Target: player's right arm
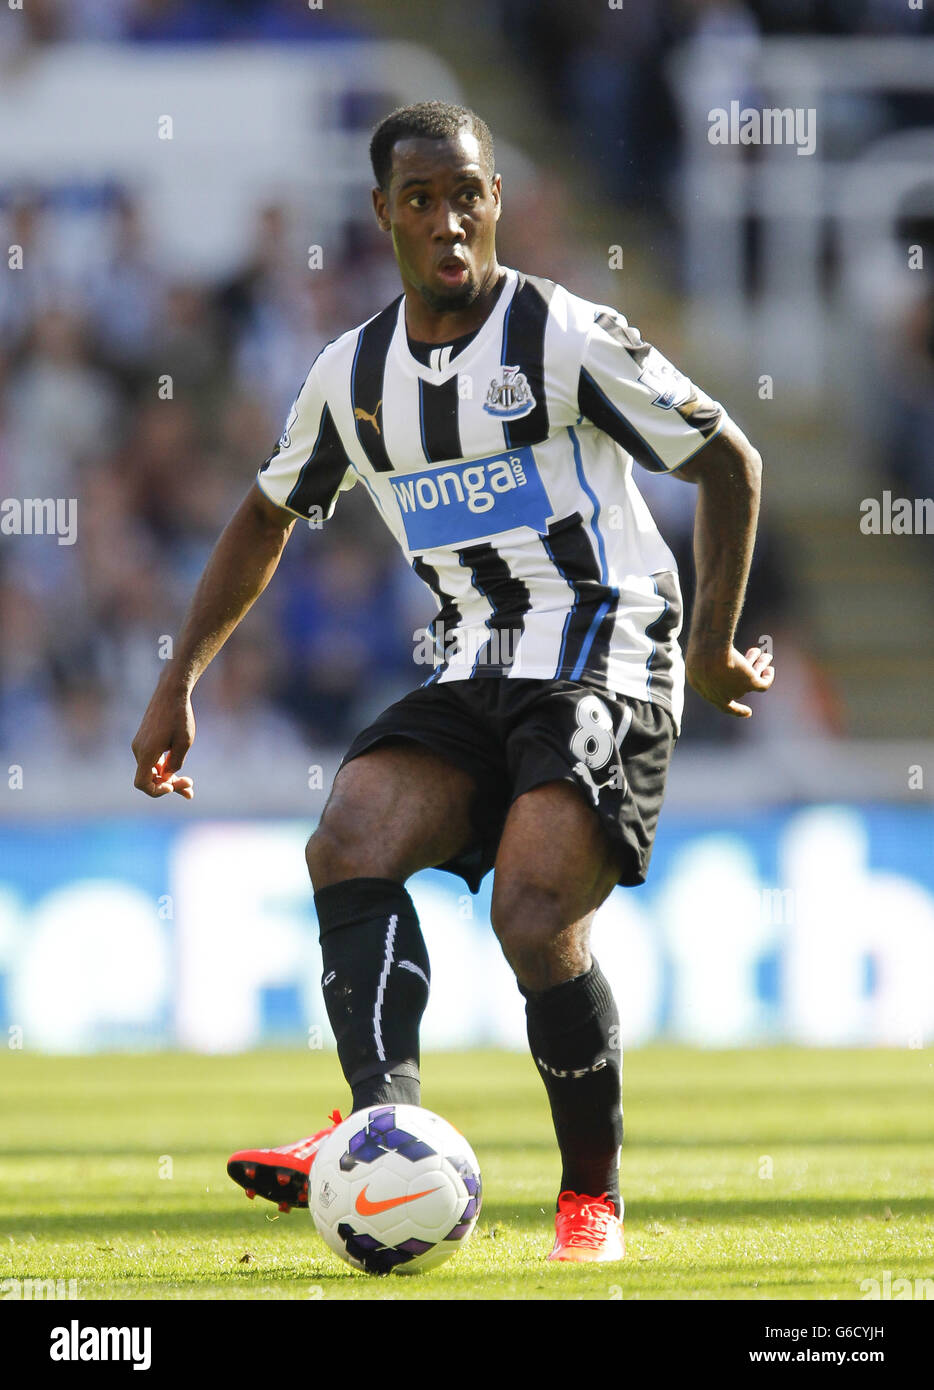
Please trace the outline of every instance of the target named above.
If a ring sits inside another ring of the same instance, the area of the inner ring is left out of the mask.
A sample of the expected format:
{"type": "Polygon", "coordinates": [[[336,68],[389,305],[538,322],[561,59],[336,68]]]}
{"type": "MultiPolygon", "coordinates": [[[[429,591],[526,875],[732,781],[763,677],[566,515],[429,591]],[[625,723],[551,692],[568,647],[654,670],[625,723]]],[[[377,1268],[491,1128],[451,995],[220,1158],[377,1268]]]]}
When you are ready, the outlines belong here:
{"type": "Polygon", "coordinates": [[[255,483],[220,536],[197,587],[178,638],[173,658],[168,661],[131,746],[137,763],[134,787],[155,798],[174,791],[190,800],[193,794],[192,779],[178,775],[196,732],[190,696],[197,681],[267,585],[275,570],[297,517],[271,501],[255,483]]]}
{"type": "Polygon", "coordinates": [[[191,779],[178,774],[195,735],[191,696],[196,682],[272,578],[296,518],[310,520],[331,515],[339,492],[351,486],[356,477],[331,413],[320,369],[326,349],[316,358],[291,408],[278,444],[259,469],[256,482],[216,544],[187,613],[173,659],[167,664],[131,747],[138,763],[134,785],[149,796],[158,797],[174,791],[189,799],[193,794],[191,779]]]}

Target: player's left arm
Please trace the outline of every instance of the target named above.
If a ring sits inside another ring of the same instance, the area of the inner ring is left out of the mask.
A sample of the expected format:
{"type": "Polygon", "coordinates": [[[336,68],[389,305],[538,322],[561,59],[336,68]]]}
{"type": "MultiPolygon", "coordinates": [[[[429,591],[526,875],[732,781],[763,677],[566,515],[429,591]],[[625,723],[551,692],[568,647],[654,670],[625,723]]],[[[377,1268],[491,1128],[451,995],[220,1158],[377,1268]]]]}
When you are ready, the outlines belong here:
{"type": "Polygon", "coordinates": [[[743,602],[756,533],[762,464],[760,456],[719,403],[711,399],[650,344],[644,341],[639,331],[612,308],[597,306],[583,349],[578,386],[579,411],[649,471],[670,473],[699,487],[694,536],[697,589],[686,658],[687,678],[696,691],[724,712],[747,719],[753,711],[739,701],[747,692],[768,690],[774,678],[770,656],[753,647],[743,655],[733,644],[743,602]]]}
{"type": "Polygon", "coordinates": [[[733,643],[744,599],[756,533],[763,461],[755,448],[727,415],[719,430],[688,463],[675,470],[675,476],[699,487],[694,529],[694,552],[697,582],[691,627],[686,652],[686,676],[693,689],[722,711],[741,718],[750,718],[753,711],[739,700],[749,692],[769,690],[774,678],[771,655],[754,646],[742,654],[733,643]]]}

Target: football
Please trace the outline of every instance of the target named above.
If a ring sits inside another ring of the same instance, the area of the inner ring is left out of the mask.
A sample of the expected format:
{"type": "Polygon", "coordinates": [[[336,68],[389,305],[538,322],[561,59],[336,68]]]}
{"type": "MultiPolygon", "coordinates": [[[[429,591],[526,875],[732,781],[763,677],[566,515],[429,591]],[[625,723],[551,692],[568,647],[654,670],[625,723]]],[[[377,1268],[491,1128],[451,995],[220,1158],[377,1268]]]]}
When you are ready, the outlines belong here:
{"type": "Polygon", "coordinates": [[[476,1157],[463,1136],[450,1123],[427,1109],[411,1105],[388,1105],[359,1110],[342,1123],[321,1143],[311,1170],[309,1207],[320,1235],[336,1254],[353,1266],[374,1275],[415,1274],[442,1264],[467,1242],[473,1231],[481,1208],[481,1176],[476,1157]]]}

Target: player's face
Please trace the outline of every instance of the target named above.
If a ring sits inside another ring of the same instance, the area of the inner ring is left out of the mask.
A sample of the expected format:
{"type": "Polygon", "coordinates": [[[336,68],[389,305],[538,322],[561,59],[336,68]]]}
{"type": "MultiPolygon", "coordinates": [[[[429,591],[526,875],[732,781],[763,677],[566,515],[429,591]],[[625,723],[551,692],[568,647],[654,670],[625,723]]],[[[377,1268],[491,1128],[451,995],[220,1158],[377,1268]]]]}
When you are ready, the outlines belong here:
{"type": "Polygon", "coordinates": [[[478,140],[463,130],[452,140],[413,138],[398,141],[394,147],[392,172],[388,191],[374,190],[374,205],[380,226],[391,233],[396,257],[405,286],[416,290],[431,310],[444,314],[468,307],[498,274],[495,252],[495,227],[500,214],[501,180],[497,174],[491,183],[482,165],[478,140]]]}

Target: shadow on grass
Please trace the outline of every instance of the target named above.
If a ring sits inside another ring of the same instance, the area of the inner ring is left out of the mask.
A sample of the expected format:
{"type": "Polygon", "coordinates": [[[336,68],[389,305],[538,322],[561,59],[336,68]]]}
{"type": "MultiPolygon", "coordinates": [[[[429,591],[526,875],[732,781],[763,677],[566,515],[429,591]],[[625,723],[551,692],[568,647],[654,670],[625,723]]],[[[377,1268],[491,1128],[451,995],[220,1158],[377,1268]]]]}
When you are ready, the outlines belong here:
{"type": "MultiPolygon", "coordinates": [[[[663,1137],[648,1135],[624,1138],[623,1159],[642,1151],[728,1149],[744,1149],[762,1152],[761,1145],[767,1143],[771,1153],[804,1148],[855,1148],[922,1147],[934,1155],[934,1138],[930,1135],[876,1134],[847,1136],[789,1132],[787,1125],[776,1121],[776,1128],[781,1127],[781,1138],[776,1138],[775,1130],[747,1131],[741,1134],[663,1137]]],[[[554,1139],[528,1142],[520,1139],[490,1139],[487,1143],[481,1135],[473,1134],[470,1140],[481,1158],[480,1148],[484,1145],[492,1152],[510,1153],[534,1150],[556,1152],[554,1139]]],[[[934,1156],[930,1166],[934,1169],[934,1156]]]]}
{"type": "MultiPolygon", "coordinates": [[[[726,1290],[740,1297],[766,1300],[780,1296],[780,1291],[803,1290],[816,1300],[839,1296],[859,1298],[860,1271],[851,1260],[821,1260],[819,1271],[806,1260],[771,1265],[751,1258],[729,1264],[693,1260],[683,1263],[647,1264],[636,1258],[595,1269],[547,1267],[540,1255],[520,1257],[511,1272],[459,1264],[409,1279],[373,1278],[351,1269],[320,1265],[311,1254],[307,1262],[209,1270],[201,1276],[122,1271],[112,1279],[100,1276],[80,1281],[83,1298],[178,1299],[269,1298],[279,1292],[310,1299],[350,1298],[403,1300],[475,1297],[522,1301],[543,1293],[545,1299],[592,1298],[703,1299],[721,1297],[726,1290]]],[[[21,1277],[37,1277],[24,1270],[21,1277]]]]}
{"type": "MultiPolygon", "coordinates": [[[[656,1150],[755,1149],[767,1142],[771,1152],[802,1148],[876,1148],[919,1147],[934,1153],[934,1136],[922,1134],[855,1134],[850,1135],[790,1132],[787,1125],[776,1121],[781,1137],[768,1127],[723,1135],[716,1133],[693,1136],[638,1135],[625,1137],[623,1156],[656,1150]]],[[[144,1160],[150,1163],[163,1154],[170,1154],[174,1160],[193,1158],[209,1161],[225,1169],[227,1155],[236,1148],[236,1140],[208,1144],[177,1143],[170,1136],[152,1143],[77,1144],[47,1145],[39,1147],[0,1146],[0,1161],[93,1160],[144,1160]]],[[[480,1127],[469,1138],[481,1157],[484,1149],[491,1154],[556,1154],[553,1135],[504,1137],[499,1135],[486,1137],[480,1127]]]]}
{"type": "MultiPolygon", "coordinates": [[[[260,1215],[260,1208],[243,1212],[239,1206],[230,1210],[191,1208],[182,1211],[157,1208],[78,1214],[37,1213],[6,1217],[0,1223],[0,1241],[30,1239],[53,1241],[85,1240],[104,1251],[112,1239],[147,1242],[153,1239],[182,1237],[192,1246],[200,1240],[230,1239],[248,1244],[250,1239],[269,1236],[272,1228],[286,1222],[289,1236],[316,1239],[311,1218],[302,1210],[280,1217],[260,1215]]],[[[629,1230],[643,1229],[647,1223],[670,1223],[672,1235],[683,1234],[685,1222],[708,1226],[744,1221],[875,1220],[897,1229],[898,1218],[934,1218],[934,1198],[886,1196],[875,1198],[796,1198],[756,1201],[731,1197],[687,1198],[676,1201],[632,1200],[626,1210],[629,1230]]],[[[484,1203],[481,1234],[495,1226],[535,1228],[552,1213],[551,1199],[484,1203]]]]}
{"type": "MultiPolygon", "coordinates": [[[[203,1290],[210,1290],[209,1297],[225,1297],[228,1292],[245,1297],[262,1297],[262,1290],[282,1285],[307,1289],[309,1298],[352,1288],[355,1283],[369,1282],[369,1277],[348,1267],[335,1273],[333,1266],[324,1267],[310,1255],[306,1263],[278,1264],[274,1267],[245,1267],[235,1263],[229,1268],[213,1268],[201,1274],[155,1273],[151,1270],[140,1270],[138,1274],[122,1269],[111,1278],[98,1274],[91,1278],[78,1278],[82,1299],[95,1298],[94,1290],[101,1290],[104,1297],[139,1297],[149,1299],[170,1296],[184,1297],[182,1290],[192,1290],[196,1296],[203,1290]]],[[[16,1274],[23,1279],[51,1277],[24,1265],[16,1274]]]]}
{"type": "MultiPolygon", "coordinates": [[[[632,1223],[669,1222],[674,1230],[680,1229],[680,1222],[726,1223],[749,1218],[764,1220],[812,1219],[817,1220],[875,1218],[887,1224],[895,1224],[900,1216],[934,1217],[934,1197],[905,1197],[890,1194],[865,1199],[795,1196],[758,1201],[731,1196],[700,1198],[687,1197],[676,1201],[631,1198],[626,1200],[627,1231],[632,1223]]],[[[498,1202],[494,1200],[483,1203],[483,1224],[530,1224],[541,1220],[542,1209],[549,1213],[552,1209],[548,1203],[529,1201],[498,1202]]]]}
{"type": "Polygon", "coordinates": [[[39,1240],[84,1239],[103,1250],[113,1238],[138,1241],[183,1236],[192,1243],[200,1239],[230,1238],[248,1243],[250,1238],[269,1237],[277,1226],[287,1223],[291,1236],[315,1238],[314,1225],[307,1211],[299,1210],[279,1216],[268,1203],[269,1216],[262,1208],[238,1204],[229,1210],[206,1207],[166,1208],[140,1205],[135,1208],[128,1201],[122,1210],[81,1213],[36,1213],[0,1218],[0,1241],[33,1237],[39,1240]]]}

